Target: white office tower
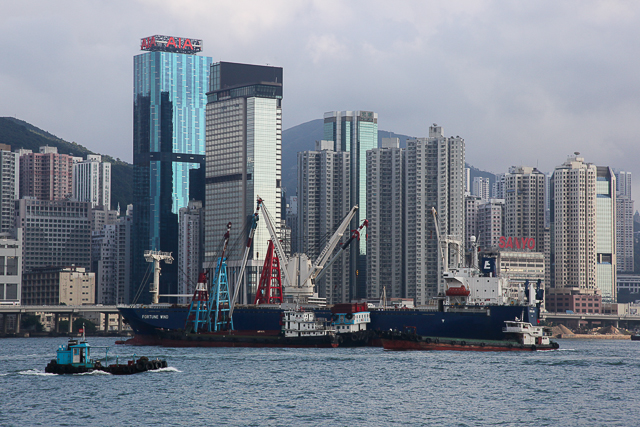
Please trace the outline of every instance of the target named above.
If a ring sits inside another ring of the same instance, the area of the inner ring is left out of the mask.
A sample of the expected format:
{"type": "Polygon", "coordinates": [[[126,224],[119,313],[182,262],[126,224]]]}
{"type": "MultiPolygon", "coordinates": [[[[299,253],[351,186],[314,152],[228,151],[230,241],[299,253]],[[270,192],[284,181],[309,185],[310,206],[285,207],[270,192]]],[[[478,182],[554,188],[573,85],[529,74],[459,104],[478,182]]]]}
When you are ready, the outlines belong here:
{"type": "MultiPolygon", "coordinates": [[[[249,223],[256,208],[257,198],[261,197],[276,227],[280,228],[281,214],[281,196],[282,72],[283,68],[221,62],[211,65],[206,112],[205,235],[205,264],[214,266],[218,258],[217,248],[226,231],[228,222],[232,223],[230,242],[246,241],[248,237],[249,223]]],[[[270,237],[265,220],[259,220],[255,233],[240,293],[240,303],[252,302],[257,289],[260,271],[264,263],[270,237]]],[[[229,281],[233,284],[241,264],[242,251],[237,251],[228,257],[229,281]]]]}
{"type": "Polygon", "coordinates": [[[593,294],[596,290],[596,269],[597,255],[596,232],[596,183],[597,169],[595,165],[584,162],[584,158],[580,157],[578,152],[569,157],[565,163],[555,168],[551,181],[551,219],[552,229],[551,236],[552,264],[551,279],[553,288],[576,288],[582,293],[593,294]]]}
{"type": "Polygon", "coordinates": [[[475,237],[475,242],[477,242],[478,236],[478,208],[482,200],[480,197],[468,194],[465,193],[465,247],[467,251],[474,249],[470,238],[475,237]]]}
{"type": "Polygon", "coordinates": [[[404,285],[404,220],[404,182],[405,150],[399,147],[399,138],[382,138],[382,147],[367,151],[367,179],[366,183],[367,193],[367,208],[369,224],[367,232],[367,299],[374,299],[380,298],[384,291],[387,297],[398,298],[403,298],[405,294],[404,285]]]}
{"type": "Polygon", "coordinates": [[[616,260],[618,272],[634,272],[634,249],[633,226],[634,202],[631,197],[631,172],[620,171],[616,176],[617,191],[616,202],[616,260]]]}
{"type": "Polygon", "coordinates": [[[499,247],[500,237],[504,235],[504,219],[505,201],[502,199],[491,199],[479,203],[478,208],[477,220],[478,238],[477,243],[479,248],[484,249],[496,249],[499,247]]]}
{"type": "Polygon", "coordinates": [[[596,191],[596,240],[597,244],[596,257],[596,286],[601,292],[603,302],[613,303],[617,302],[616,286],[616,276],[617,272],[616,259],[616,179],[612,169],[606,166],[597,166],[596,191]]]}
{"type": "Polygon", "coordinates": [[[87,155],[86,160],[73,163],[73,196],[75,200],[83,202],[90,202],[92,210],[99,206],[105,210],[111,210],[111,163],[103,162],[101,155],[87,155]]]}
{"type": "Polygon", "coordinates": [[[0,175],[2,179],[0,186],[0,209],[1,213],[0,224],[0,232],[9,232],[14,228],[15,218],[15,202],[19,197],[19,153],[6,150],[0,148],[0,175]]]}
{"type": "Polygon", "coordinates": [[[479,197],[483,200],[487,200],[490,198],[489,185],[490,181],[489,178],[475,177],[473,180],[472,194],[479,197]]]}
{"type": "MultiPolygon", "coordinates": [[[[296,245],[298,252],[306,254],[310,260],[315,261],[331,236],[351,209],[350,173],[351,169],[350,153],[343,151],[333,151],[333,141],[317,141],[315,151],[298,152],[298,173],[297,240],[296,245]]],[[[316,291],[321,298],[326,298],[328,304],[344,303],[350,301],[350,260],[349,251],[345,251],[316,284],[316,291]]],[[[341,241],[346,241],[346,236],[341,241]]]]}
{"type": "MultiPolygon", "coordinates": [[[[198,281],[198,276],[203,267],[204,253],[204,211],[201,201],[191,200],[187,207],[179,209],[178,260],[178,294],[185,295],[193,295],[198,281]]],[[[183,297],[181,301],[186,304],[192,300],[187,297],[183,297]]]]}
{"type": "Polygon", "coordinates": [[[126,216],[116,219],[113,223],[103,225],[101,229],[92,232],[92,248],[91,252],[92,262],[92,270],[95,274],[96,288],[96,303],[109,305],[130,303],[130,288],[131,247],[132,205],[129,205],[126,216]]]}
{"type": "Polygon", "coordinates": [[[431,208],[435,207],[439,217],[439,228],[442,235],[449,235],[464,244],[465,217],[464,188],[465,140],[459,137],[444,137],[442,128],[434,124],[429,130],[429,138],[407,139],[406,189],[405,193],[406,207],[405,216],[406,236],[406,297],[415,298],[416,305],[424,305],[443,288],[442,274],[443,268],[438,252],[438,247],[431,208]]]}

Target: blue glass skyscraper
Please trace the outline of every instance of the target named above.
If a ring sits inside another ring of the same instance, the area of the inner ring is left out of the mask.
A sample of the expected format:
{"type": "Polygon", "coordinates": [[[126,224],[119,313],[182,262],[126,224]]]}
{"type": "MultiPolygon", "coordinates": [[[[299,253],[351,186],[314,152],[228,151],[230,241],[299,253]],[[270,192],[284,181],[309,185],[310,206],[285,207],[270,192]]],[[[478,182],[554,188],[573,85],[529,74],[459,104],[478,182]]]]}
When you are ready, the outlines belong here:
{"type": "MultiPolygon", "coordinates": [[[[141,49],[149,51],[134,57],[134,220],[132,298],[137,293],[150,267],[143,255],[145,250],[155,250],[173,253],[175,259],[178,254],[178,217],[179,209],[187,206],[190,199],[202,198],[204,192],[205,126],[206,95],[211,58],[195,55],[201,50],[202,40],[165,36],[153,36],[142,40],[141,49]]],[[[160,294],[177,293],[177,263],[163,266],[160,287],[160,294]]],[[[139,301],[146,303],[149,299],[147,279],[139,301]]]]}

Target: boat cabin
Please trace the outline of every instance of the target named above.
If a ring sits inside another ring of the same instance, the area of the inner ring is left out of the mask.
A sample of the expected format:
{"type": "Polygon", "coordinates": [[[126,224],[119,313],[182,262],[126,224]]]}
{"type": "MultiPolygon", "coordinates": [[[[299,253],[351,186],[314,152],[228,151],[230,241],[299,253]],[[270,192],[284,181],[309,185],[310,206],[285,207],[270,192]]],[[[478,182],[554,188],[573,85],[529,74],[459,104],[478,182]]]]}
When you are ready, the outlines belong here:
{"type": "Polygon", "coordinates": [[[509,336],[514,337],[522,344],[529,345],[543,344],[547,345],[550,343],[549,332],[544,329],[546,328],[539,326],[533,326],[531,323],[522,321],[517,319],[513,321],[505,321],[505,326],[502,331],[509,336]]]}
{"type": "Polygon", "coordinates": [[[89,344],[85,341],[78,342],[78,339],[70,339],[66,346],[62,345],[57,349],[57,354],[56,358],[57,364],[62,365],[84,366],[88,368],[92,368],[94,364],[91,358],[91,349],[89,344]]]}

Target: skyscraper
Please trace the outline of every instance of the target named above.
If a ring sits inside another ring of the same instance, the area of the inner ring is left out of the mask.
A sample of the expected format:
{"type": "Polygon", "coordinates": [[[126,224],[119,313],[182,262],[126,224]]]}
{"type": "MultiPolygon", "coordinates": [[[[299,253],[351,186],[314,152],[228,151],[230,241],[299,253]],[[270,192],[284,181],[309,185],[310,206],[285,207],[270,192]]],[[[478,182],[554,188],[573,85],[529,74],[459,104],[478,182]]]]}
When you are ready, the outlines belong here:
{"type": "Polygon", "coordinates": [[[105,210],[111,210],[111,163],[103,162],[101,155],[87,155],[86,160],[74,163],[73,166],[73,195],[76,200],[80,201],[91,202],[91,208],[101,207],[105,210]]]}
{"type": "MultiPolygon", "coordinates": [[[[335,231],[350,210],[350,153],[333,149],[333,141],[316,141],[316,151],[298,152],[298,197],[297,218],[298,224],[297,247],[300,252],[305,254],[313,261],[318,257],[328,239],[335,231]]],[[[321,280],[316,282],[318,296],[327,299],[327,303],[332,304],[350,302],[350,258],[347,253],[343,253],[321,280]]]]}
{"type": "MultiPolygon", "coordinates": [[[[378,114],[371,111],[333,111],[324,114],[324,140],[334,141],[335,151],[346,151],[351,153],[351,196],[352,204],[357,204],[359,209],[351,224],[353,228],[357,228],[367,216],[366,185],[366,152],[378,147],[378,114]]],[[[358,241],[352,243],[351,256],[353,268],[351,274],[351,298],[365,298],[367,281],[366,272],[367,267],[366,256],[366,243],[358,241]]]]}
{"type": "Polygon", "coordinates": [[[596,251],[596,286],[601,292],[603,302],[617,302],[616,289],[616,211],[616,180],[613,171],[608,166],[597,166],[596,185],[596,238],[597,242],[596,251]]]}
{"type": "MultiPolygon", "coordinates": [[[[217,256],[216,249],[226,231],[227,223],[232,222],[230,242],[234,242],[239,236],[243,241],[247,236],[247,226],[256,206],[256,199],[260,196],[271,215],[276,227],[280,227],[281,213],[281,152],[283,76],[283,68],[277,67],[220,62],[211,65],[210,81],[206,111],[207,128],[206,139],[206,185],[205,230],[205,263],[214,262],[217,256]]],[[[270,237],[264,221],[260,220],[258,224],[247,266],[243,291],[248,291],[248,295],[242,295],[245,302],[256,290],[259,270],[263,265],[270,237]]],[[[238,257],[229,259],[228,264],[232,269],[239,265],[238,257]]],[[[233,280],[233,270],[229,274],[233,280]]]]}
{"type": "Polygon", "coordinates": [[[15,218],[15,202],[19,197],[19,154],[15,152],[10,152],[10,147],[0,147],[0,175],[2,178],[0,185],[0,233],[9,232],[14,228],[15,218]]]}
{"type": "Polygon", "coordinates": [[[405,242],[404,212],[405,156],[405,150],[400,148],[398,138],[383,138],[381,148],[377,148],[367,151],[367,208],[369,223],[367,231],[367,298],[372,299],[379,298],[384,290],[388,297],[403,298],[405,294],[404,266],[405,242]]]}
{"type": "MultiPolygon", "coordinates": [[[[177,258],[178,244],[178,217],[179,209],[187,206],[195,185],[201,184],[201,179],[191,183],[190,177],[205,165],[205,122],[206,94],[211,58],[195,55],[203,49],[201,40],[158,35],[142,39],[141,50],[148,51],[134,57],[134,199],[133,280],[131,291],[136,293],[149,266],[143,256],[144,250],[156,250],[170,252],[177,258]]],[[[160,293],[176,293],[178,270],[176,263],[162,266],[160,293]]],[[[148,301],[150,297],[148,292],[142,292],[142,301],[148,301]]]]}
{"type": "Polygon", "coordinates": [[[436,208],[438,215],[440,232],[444,235],[449,235],[463,243],[465,227],[464,183],[465,141],[459,137],[445,137],[442,128],[435,124],[429,128],[429,138],[407,139],[406,189],[405,193],[406,203],[405,217],[406,235],[406,275],[407,297],[415,299],[417,305],[424,305],[442,289],[443,283],[441,274],[444,267],[438,254],[438,246],[431,209],[436,208]]]}
{"type": "Polygon", "coordinates": [[[596,237],[596,183],[597,169],[595,165],[588,163],[577,153],[568,158],[566,162],[555,168],[551,183],[551,217],[552,229],[551,236],[552,254],[551,258],[552,268],[552,286],[556,288],[577,288],[582,293],[594,293],[596,289],[596,256],[597,252],[596,237]]]}
{"type": "Polygon", "coordinates": [[[617,192],[616,199],[616,243],[617,247],[616,254],[617,270],[620,272],[630,272],[634,271],[634,252],[633,229],[634,202],[631,197],[631,172],[620,171],[616,175],[617,192]]]}
{"type": "Polygon", "coordinates": [[[504,188],[506,215],[504,220],[506,236],[521,238],[535,238],[535,250],[543,253],[546,249],[544,245],[545,221],[545,205],[546,175],[539,171],[534,167],[521,166],[510,168],[510,173],[504,175],[504,188]]]}

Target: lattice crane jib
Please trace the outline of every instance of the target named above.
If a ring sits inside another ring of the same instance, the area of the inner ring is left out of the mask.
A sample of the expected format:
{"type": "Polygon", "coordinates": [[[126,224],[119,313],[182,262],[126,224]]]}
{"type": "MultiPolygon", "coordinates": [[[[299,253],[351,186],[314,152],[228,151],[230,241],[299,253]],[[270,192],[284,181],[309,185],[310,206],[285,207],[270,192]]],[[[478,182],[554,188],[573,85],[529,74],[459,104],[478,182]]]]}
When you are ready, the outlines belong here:
{"type": "Polygon", "coordinates": [[[281,272],[279,259],[274,252],[274,244],[270,239],[268,246],[264,264],[260,278],[259,284],[255,299],[254,304],[275,304],[282,303],[282,291],[281,272]]]}

